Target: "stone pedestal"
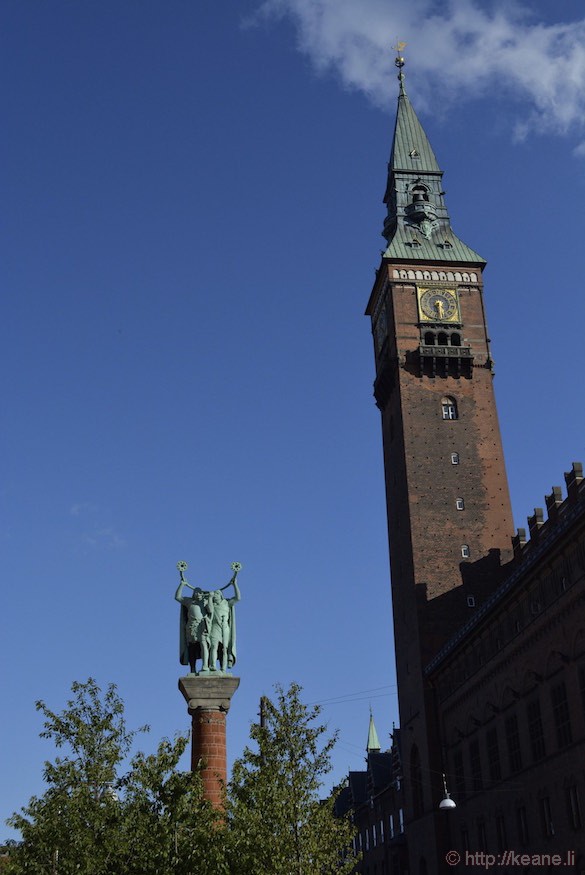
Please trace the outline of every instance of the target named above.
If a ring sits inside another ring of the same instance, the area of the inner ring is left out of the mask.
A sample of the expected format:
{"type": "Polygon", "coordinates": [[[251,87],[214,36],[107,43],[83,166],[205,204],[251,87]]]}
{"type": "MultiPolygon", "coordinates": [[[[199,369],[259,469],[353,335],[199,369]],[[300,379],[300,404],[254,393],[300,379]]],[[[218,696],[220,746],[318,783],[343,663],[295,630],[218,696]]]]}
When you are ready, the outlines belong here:
{"type": "Polygon", "coordinates": [[[241,681],[238,677],[226,676],[221,677],[188,675],[179,679],[179,689],[187,702],[188,711],[192,718],[192,744],[191,767],[192,771],[200,768],[206,797],[217,809],[223,806],[222,791],[227,779],[226,742],[226,716],[231,704],[231,699],[241,681]]]}

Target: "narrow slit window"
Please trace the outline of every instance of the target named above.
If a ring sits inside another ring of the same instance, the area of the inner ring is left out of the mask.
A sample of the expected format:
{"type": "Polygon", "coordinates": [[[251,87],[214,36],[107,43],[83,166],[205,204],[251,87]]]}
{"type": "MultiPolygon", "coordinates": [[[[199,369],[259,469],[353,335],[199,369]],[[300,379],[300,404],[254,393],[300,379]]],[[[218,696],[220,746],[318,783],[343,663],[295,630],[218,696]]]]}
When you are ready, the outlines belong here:
{"type": "Polygon", "coordinates": [[[463,511],[465,508],[465,502],[463,498],[457,498],[456,501],[456,509],[459,511],[463,511]]]}
{"type": "Polygon", "coordinates": [[[470,558],[470,550],[469,545],[465,544],[461,546],[461,556],[464,558],[470,558]]]}
{"type": "Polygon", "coordinates": [[[455,452],[451,454],[451,464],[453,465],[457,465],[461,462],[460,461],[459,453],[455,452]]]}

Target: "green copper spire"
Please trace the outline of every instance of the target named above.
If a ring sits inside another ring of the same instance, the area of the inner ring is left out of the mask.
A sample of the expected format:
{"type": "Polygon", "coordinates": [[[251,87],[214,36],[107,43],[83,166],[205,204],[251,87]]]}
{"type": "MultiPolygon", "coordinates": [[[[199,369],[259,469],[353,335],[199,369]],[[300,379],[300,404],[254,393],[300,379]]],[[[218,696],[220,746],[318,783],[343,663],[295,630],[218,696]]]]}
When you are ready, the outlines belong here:
{"type": "Polygon", "coordinates": [[[367,747],[366,749],[367,753],[380,753],[381,748],[371,709],[370,707],[370,715],[367,747]]]}
{"type": "Polygon", "coordinates": [[[399,85],[398,107],[390,160],[388,167],[388,180],[384,200],[388,210],[383,232],[388,244],[384,257],[403,260],[430,261],[455,261],[484,265],[484,259],[460,240],[452,231],[442,188],[442,172],[426,134],[407,96],[404,84],[404,59],[401,54],[404,43],[398,43],[395,63],[399,70],[399,85]]]}

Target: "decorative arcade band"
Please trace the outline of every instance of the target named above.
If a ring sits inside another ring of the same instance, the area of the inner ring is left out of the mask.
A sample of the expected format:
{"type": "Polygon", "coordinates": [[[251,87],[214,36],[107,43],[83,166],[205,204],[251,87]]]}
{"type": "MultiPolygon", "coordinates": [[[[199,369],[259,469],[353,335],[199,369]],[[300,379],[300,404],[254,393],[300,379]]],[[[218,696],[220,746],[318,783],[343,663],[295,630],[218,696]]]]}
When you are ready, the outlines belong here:
{"type": "Polygon", "coordinates": [[[226,675],[236,662],[236,636],[235,605],[241,598],[237,580],[237,576],[242,567],[237,561],[231,564],[233,575],[227,585],[214,591],[209,591],[189,585],[183,574],[187,569],[187,562],[178,562],[177,567],[180,574],[180,582],[174,597],[181,604],[180,623],[180,662],[184,665],[189,665],[191,674],[201,676],[210,675],[217,676],[226,675]],[[233,596],[229,598],[224,597],[224,591],[233,586],[233,596]],[[192,591],[191,597],[182,595],[185,586],[192,591]],[[196,670],[197,660],[201,660],[200,670],[196,670]],[[219,669],[215,666],[219,661],[219,669]]]}

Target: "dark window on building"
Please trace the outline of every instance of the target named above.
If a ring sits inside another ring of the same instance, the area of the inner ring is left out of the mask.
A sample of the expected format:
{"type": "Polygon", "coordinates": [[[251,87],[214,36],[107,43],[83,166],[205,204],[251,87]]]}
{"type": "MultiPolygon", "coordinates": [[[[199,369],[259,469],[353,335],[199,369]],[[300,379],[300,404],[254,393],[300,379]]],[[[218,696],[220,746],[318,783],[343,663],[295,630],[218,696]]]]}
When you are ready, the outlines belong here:
{"type": "Polygon", "coordinates": [[[442,418],[445,420],[454,420],[458,419],[458,415],[457,406],[454,398],[448,396],[444,396],[442,400],[442,418]]]}
{"type": "Polygon", "coordinates": [[[580,802],[578,788],[575,784],[567,788],[567,802],[569,825],[575,830],[580,830],[582,826],[582,822],[580,802]]]}
{"type": "Polygon", "coordinates": [[[488,767],[489,774],[491,781],[499,781],[501,778],[501,765],[498,738],[497,730],[495,726],[486,733],[486,744],[488,767]]]}
{"type": "Polygon", "coordinates": [[[506,826],[505,816],[499,812],[496,816],[496,829],[497,837],[498,851],[502,852],[508,849],[506,826]]]}
{"type": "Polygon", "coordinates": [[[415,817],[421,816],[423,812],[423,797],[422,776],[419,751],[414,744],[411,751],[411,780],[412,792],[413,812],[415,817]]]}
{"type": "Polygon", "coordinates": [[[540,701],[536,699],[528,703],[527,708],[527,721],[533,762],[537,762],[544,758],[545,754],[545,743],[543,727],[541,715],[540,701]]]}
{"type": "Polygon", "coordinates": [[[505,720],[505,728],[508,752],[508,762],[510,773],[518,772],[522,767],[522,759],[517,715],[513,714],[505,720]]]}
{"type": "Polygon", "coordinates": [[[471,771],[472,787],[475,792],[481,791],[483,788],[479,742],[477,739],[470,743],[470,757],[471,771]]]}
{"type": "Polygon", "coordinates": [[[547,837],[552,837],[555,833],[552,815],[552,811],[549,797],[542,797],[539,802],[541,821],[542,834],[547,837]]]}
{"type": "Polygon", "coordinates": [[[426,332],[424,335],[424,344],[428,346],[432,346],[435,345],[435,336],[434,332],[426,332]]]}
{"type": "Polygon", "coordinates": [[[518,837],[520,844],[524,847],[528,845],[529,840],[529,836],[527,816],[525,806],[517,807],[517,823],[518,837]]]}
{"type": "Polygon", "coordinates": [[[567,698],[565,682],[561,683],[553,687],[551,691],[551,697],[558,744],[559,748],[565,747],[571,743],[572,739],[572,734],[569,708],[567,698]]]}
{"type": "Polygon", "coordinates": [[[481,851],[487,851],[487,839],[485,826],[485,822],[481,819],[477,823],[477,829],[478,849],[481,851]]]}
{"type": "Polygon", "coordinates": [[[465,788],[465,779],[462,750],[456,750],[453,755],[453,768],[454,780],[457,797],[457,801],[463,801],[466,795],[465,788]]]}
{"type": "Polygon", "coordinates": [[[469,545],[465,544],[464,543],[461,547],[461,554],[462,558],[470,558],[470,549],[469,545]]]}
{"type": "Polygon", "coordinates": [[[451,339],[451,345],[459,347],[461,344],[461,338],[459,334],[457,333],[452,333],[451,336],[450,341],[451,339]]]}
{"type": "Polygon", "coordinates": [[[461,840],[462,850],[466,851],[470,851],[469,844],[469,836],[467,828],[464,825],[461,829],[461,840]]]}
{"type": "Polygon", "coordinates": [[[465,502],[463,498],[457,498],[456,501],[456,509],[459,511],[463,511],[465,508],[465,502]]]}
{"type": "MultiPolygon", "coordinates": [[[[459,454],[456,452],[451,454],[451,464],[454,465],[458,465],[460,461],[460,459],[459,454]]],[[[585,673],[584,671],[584,675],[585,677],[585,673]]]]}
{"type": "Polygon", "coordinates": [[[440,346],[447,346],[448,344],[448,337],[446,333],[442,332],[440,332],[437,339],[439,347],[440,346]]]}
{"type": "Polygon", "coordinates": [[[389,814],[389,839],[395,838],[394,837],[395,833],[394,826],[394,819],[393,814],[389,814]]]}
{"type": "Polygon", "coordinates": [[[581,666],[579,669],[579,683],[582,702],[583,709],[585,713],[585,666],[581,666]]]}

